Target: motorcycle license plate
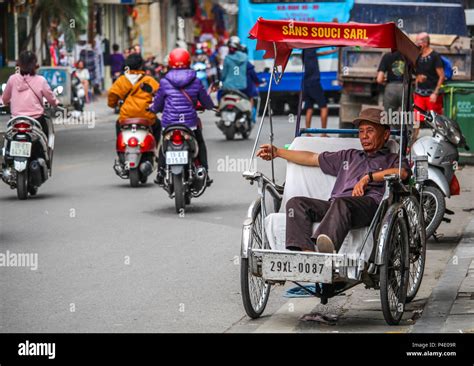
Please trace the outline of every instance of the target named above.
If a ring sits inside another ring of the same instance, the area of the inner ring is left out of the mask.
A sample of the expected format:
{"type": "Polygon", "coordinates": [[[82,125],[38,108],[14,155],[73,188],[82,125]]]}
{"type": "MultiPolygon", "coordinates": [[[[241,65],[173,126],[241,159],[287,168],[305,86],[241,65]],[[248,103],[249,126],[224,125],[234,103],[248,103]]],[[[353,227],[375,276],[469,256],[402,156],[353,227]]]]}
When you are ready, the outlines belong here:
{"type": "Polygon", "coordinates": [[[169,165],[180,165],[187,164],[188,162],[188,151],[167,151],[166,154],[166,164],[169,165]]]}
{"type": "Polygon", "coordinates": [[[225,112],[225,111],[221,113],[222,117],[224,121],[234,121],[236,116],[236,112],[225,112]]]}
{"type": "Polygon", "coordinates": [[[12,141],[10,144],[10,156],[25,157],[30,157],[31,153],[31,148],[32,144],[29,142],[24,142],[12,141]]]}
{"type": "Polygon", "coordinates": [[[266,253],[262,255],[262,274],[265,279],[278,280],[288,280],[308,282],[313,282],[332,283],[332,258],[328,256],[290,255],[271,253],[266,253]]]}

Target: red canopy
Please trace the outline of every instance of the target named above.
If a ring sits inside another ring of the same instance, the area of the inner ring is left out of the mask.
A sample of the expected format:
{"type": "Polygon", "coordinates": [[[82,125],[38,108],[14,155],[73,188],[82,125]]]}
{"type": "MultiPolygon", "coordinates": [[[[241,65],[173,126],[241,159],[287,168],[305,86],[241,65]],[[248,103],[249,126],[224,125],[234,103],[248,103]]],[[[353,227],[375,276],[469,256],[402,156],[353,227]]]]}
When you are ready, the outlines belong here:
{"type": "Polygon", "coordinates": [[[419,54],[419,49],[393,22],[382,24],[344,23],[314,22],[307,22],[288,20],[266,20],[260,17],[249,33],[250,39],[257,39],[257,50],[265,50],[264,58],[275,58],[274,41],[276,49],[276,66],[281,66],[283,73],[293,48],[309,48],[327,46],[355,46],[381,48],[390,48],[394,50],[398,50],[414,65],[419,54]]]}

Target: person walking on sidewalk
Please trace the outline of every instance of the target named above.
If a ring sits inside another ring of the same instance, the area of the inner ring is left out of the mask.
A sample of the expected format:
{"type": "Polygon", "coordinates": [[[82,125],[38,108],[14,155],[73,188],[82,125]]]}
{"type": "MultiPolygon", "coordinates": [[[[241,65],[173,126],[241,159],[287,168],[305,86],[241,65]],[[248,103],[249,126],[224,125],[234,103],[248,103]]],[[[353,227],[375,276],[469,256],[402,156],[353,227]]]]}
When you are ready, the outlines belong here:
{"type": "MultiPolygon", "coordinates": [[[[414,104],[425,110],[431,110],[439,114],[443,114],[443,96],[441,93],[441,87],[445,79],[444,66],[440,55],[430,47],[430,38],[427,32],[422,32],[416,36],[416,45],[420,47],[420,53],[415,66],[416,71],[415,88],[413,99],[414,99],[414,104]]],[[[419,129],[424,122],[424,116],[417,114],[421,126],[414,128],[413,142],[418,137],[419,129]]]]}
{"type": "MultiPolygon", "coordinates": [[[[316,52],[316,48],[303,49],[304,74],[303,77],[303,92],[304,108],[306,112],[306,118],[305,122],[306,128],[311,128],[311,121],[314,109],[314,104],[317,104],[320,110],[321,126],[323,129],[327,129],[328,113],[327,101],[321,84],[318,56],[328,55],[337,52],[337,48],[333,50],[320,52],[316,52]]],[[[327,134],[320,135],[326,137],[327,134]]]]}
{"type": "Polygon", "coordinates": [[[381,85],[385,85],[385,88],[383,96],[383,105],[386,112],[390,113],[399,111],[402,105],[403,85],[403,76],[405,68],[405,62],[403,57],[399,51],[387,53],[382,57],[377,74],[377,83],[381,85]]]}

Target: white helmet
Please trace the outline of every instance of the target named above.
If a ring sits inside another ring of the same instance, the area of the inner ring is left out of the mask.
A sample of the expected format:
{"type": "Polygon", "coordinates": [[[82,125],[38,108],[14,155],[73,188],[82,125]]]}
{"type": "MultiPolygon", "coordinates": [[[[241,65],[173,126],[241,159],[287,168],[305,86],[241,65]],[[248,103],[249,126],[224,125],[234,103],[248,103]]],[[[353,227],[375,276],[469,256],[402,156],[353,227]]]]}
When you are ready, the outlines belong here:
{"type": "Polygon", "coordinates": [[[240,38],[237,36],[231,36],[228,43],[228,46],[234,48],[239,48],[240,46],[240,38]]]}

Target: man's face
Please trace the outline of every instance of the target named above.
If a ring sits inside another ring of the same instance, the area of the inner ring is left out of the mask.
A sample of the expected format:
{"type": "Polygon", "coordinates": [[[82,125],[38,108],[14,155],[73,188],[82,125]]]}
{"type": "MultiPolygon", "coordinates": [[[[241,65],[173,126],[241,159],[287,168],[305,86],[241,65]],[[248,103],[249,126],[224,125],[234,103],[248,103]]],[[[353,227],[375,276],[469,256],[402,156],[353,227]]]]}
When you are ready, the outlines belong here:
{"type": "Polygon", "coordinates": [[[420,47],[421,47],[422,50],[428,47],[428,38],[424,35],[418,35],[416,38],[416,45],[420,47]]]}
{"type": "Polygon", "coordinates": [[[366,121],[364,121],[359,123],[359,138],[364,151],[369,153],[374,152],[382,148],[386,140],[389,136],[389,131],[385,129],[382,125],[366,121]]]}

